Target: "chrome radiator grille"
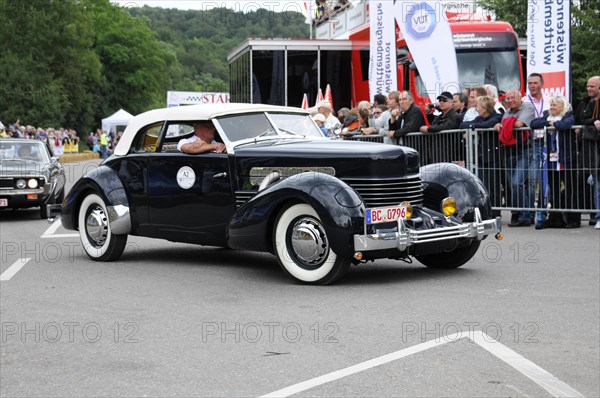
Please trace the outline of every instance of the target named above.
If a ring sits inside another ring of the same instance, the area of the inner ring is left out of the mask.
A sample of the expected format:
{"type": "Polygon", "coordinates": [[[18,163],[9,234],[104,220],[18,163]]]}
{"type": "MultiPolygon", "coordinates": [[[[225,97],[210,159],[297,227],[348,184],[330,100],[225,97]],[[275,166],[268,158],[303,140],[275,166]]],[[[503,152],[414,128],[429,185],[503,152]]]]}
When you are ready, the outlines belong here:
{"type": "Polygon", "coordinates": [[[422,181],[419,175],[407,176],[409,177],[384,179],[378,178],[367,179],[357,178],[342,178],[343,181],[353,188],[360,194],[368,208],[397,205],[404,201],[408,201],[414,205],[423,205],[423,190],[422,181]]]}

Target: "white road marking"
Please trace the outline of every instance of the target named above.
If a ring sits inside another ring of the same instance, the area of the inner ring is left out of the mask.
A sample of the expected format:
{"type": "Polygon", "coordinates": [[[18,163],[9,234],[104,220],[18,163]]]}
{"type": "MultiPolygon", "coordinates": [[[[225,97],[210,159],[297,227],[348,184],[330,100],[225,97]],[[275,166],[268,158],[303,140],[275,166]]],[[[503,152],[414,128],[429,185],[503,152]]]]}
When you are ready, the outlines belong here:
{"type": "Polygon", "coordinates": [[[482,332],[476,332],[473,336],[472,340],[486,350],[508,364],[543,388],[555,397],[582,397],[584,396],[545,370],[504,345],[498,342],[482,332]]]}
{"type": "Polygon", "coordinates": [[[60,219],[56,219],[50,226],[42,235],[41,238],[43,239],[60,238],[64,238],[79,237],[79,234],[55,234],[55,233],[62,224],[60,219]]]}
{"type": "Polygon", "coordinates": [[[367,370],[371,368],[385,364],[410,355],[447,343],[442,338],[437,341],[433,340],[402,350],[389,354],[384,355],[364,362],[305,381],[277,391],[262,396],[263,398],[276,397],[287,397],[314,387],[334,381],[352,374],[367,370]]]}
{"type": "Polygon", "coordinates": [[[47,235],[51,235],[55,233],[58,228],[62,225],[62,223],[60,219],[56,219],[50,226],[42,235],[42,236],[47,235]]]}
{"type": "Polygon", "coordinates": [[[68,238],[79,237],[79,234],[57,234],[53,235],[42,235],[41,237],[42,239],[61,238],[68,238]]]}
{"type": "Polygon", "coordinates": [[[24,258],[18,260],[14,263],[5,271],[0,275],[0,281],[9,281],[25,264],[31,260],[31,258],[24,258]]]}
{"type": "Polygon", "coordinates": [[[462,332],[449,335],[388,354],[333,372],[272,392],[261,397],[287,397],[368,369],[385,364],[410,355],[451,342],[455,342],[463,338],[468,338],[511,366],[523,374],[555,397],[582,397],[584,396],[548,372],[487,335],[480,331],[469,331],[468,333],[462,332]]]}

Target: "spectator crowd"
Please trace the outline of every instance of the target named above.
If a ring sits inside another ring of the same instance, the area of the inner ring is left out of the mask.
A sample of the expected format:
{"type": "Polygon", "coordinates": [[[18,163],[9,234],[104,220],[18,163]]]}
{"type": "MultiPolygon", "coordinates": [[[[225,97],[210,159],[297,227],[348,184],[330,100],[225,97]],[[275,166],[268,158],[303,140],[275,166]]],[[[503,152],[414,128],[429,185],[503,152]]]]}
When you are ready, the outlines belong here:
{"type": "MultiPolygon", "coordinates": [[[[0,138],[24,139],[37,140],[44,142],[47,146],[52,156],[60,156],[64,154],[75,153],[79,153],[79,145],[80,139],[77,133],[74,129],[57,128],[48,128],[36,127],[29,125],[22,125],[18,118],[16,122],[7,126],[0,122],[0,138]]],[[[99,153],[101,158],[106,158],[113,150],[121,135],[121,132],[116,133],[112,130],[109,134],[99,129],[95,132],[90,132],[86,140],[88,150],[99,153]]]]}
{"type": "MultiPolygon", "coordinates": [[[[436,154],[443,153],[445,157],[436,161],[464,160],[467,152],[465,134],[456,135],[458,143],[438,140],[440,132],[476,130],[475,150],[479,176],[488,190],[494,207],[506,207],[513,208],[509,227],[524,227],[535,225],[536,229],[553,228],[578,228],[581,224],[581,213],[577,209],[600,209],[600,76],[590,77],[586,87],[588,96],[575,108],[562,96],[547,97],[543,93],[544,80],[542,74],[533,73],[528,76],[526,96],[522,96],[520,89],[501,94],[494,85],[485,85],[454,93],[444,91],[437,98],[436,103],[423,108],[417,105],[411,91],[393,91],[387,95],[375,94],[373,102],[362,100],[353,109],[343,108],[336,113],[328,101],[322,101],[312,109],[313,117],[325,136],[336,138],[353,138],[372,135],[383,136],[385,144],[403,144],[409,133],[419,133],[430,141],[430,145],[419,149],[423,164],[434,162],[436,154]],[[566,211],[544,211],[549,207],[566,211]]],[[[590,215],[590,224],[600,231],[600,212],[590,215]]]]}

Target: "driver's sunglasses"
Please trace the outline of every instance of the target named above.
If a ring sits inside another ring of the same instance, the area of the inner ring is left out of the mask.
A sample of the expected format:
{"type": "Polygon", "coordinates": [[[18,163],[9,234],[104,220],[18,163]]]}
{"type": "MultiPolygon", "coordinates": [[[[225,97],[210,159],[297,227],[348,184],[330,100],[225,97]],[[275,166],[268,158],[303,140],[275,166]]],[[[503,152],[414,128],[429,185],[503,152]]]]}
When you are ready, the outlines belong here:
{"type": "Polygon", "coordinates": [[[445,98],[441,98],[437,101],[440,102],[446,102],[449,100],[445,98]]]}

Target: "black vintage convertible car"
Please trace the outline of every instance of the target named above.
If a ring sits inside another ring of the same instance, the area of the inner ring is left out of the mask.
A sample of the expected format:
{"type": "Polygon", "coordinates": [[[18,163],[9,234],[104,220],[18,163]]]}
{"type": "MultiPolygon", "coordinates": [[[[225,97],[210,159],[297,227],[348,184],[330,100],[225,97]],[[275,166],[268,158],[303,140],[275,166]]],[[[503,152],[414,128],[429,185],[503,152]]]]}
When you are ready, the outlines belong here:
{"type": "Polygon", "coordinates": [[[47,218],[47,204],[61,203],[64,197],[65,173],[57,158],[52,157],[45,143],[36,140],[16,139],[0,139],[0,209],[12,209],[36,207],[40,207],[40,218],[47,218]]]}
{"type": "Polygon", "coordinates": [[[301,283],[330,284],[344,275],[351,264],[386,258],[408,261],[413,257],[428,267],[456,268],[471,260],[485,236],[500,233],[500,219],[493,219],[487,191],[477,178],[465,169],[451,164],[439,164],[420,167],[419,154],[411,148],[392,145],[333,140],[324,137],[307,112],[296,108],[242,104],[219,104],[154,110],[137,116],[129,124],[113,155],[75,184],[60,209],[50,205],[52,212],[62,212],[63,224],[68,229],[78,230],[86,253],[96,261],[117,260],[124,250],[128,234],[183,242],[274,253],[286,273],[301,283]],[[178,141],[193,136],[195,122],[212,122],[216,129],[215,140],[225,145],[226,153],[185,154],[177,150],[178,141]]]}

